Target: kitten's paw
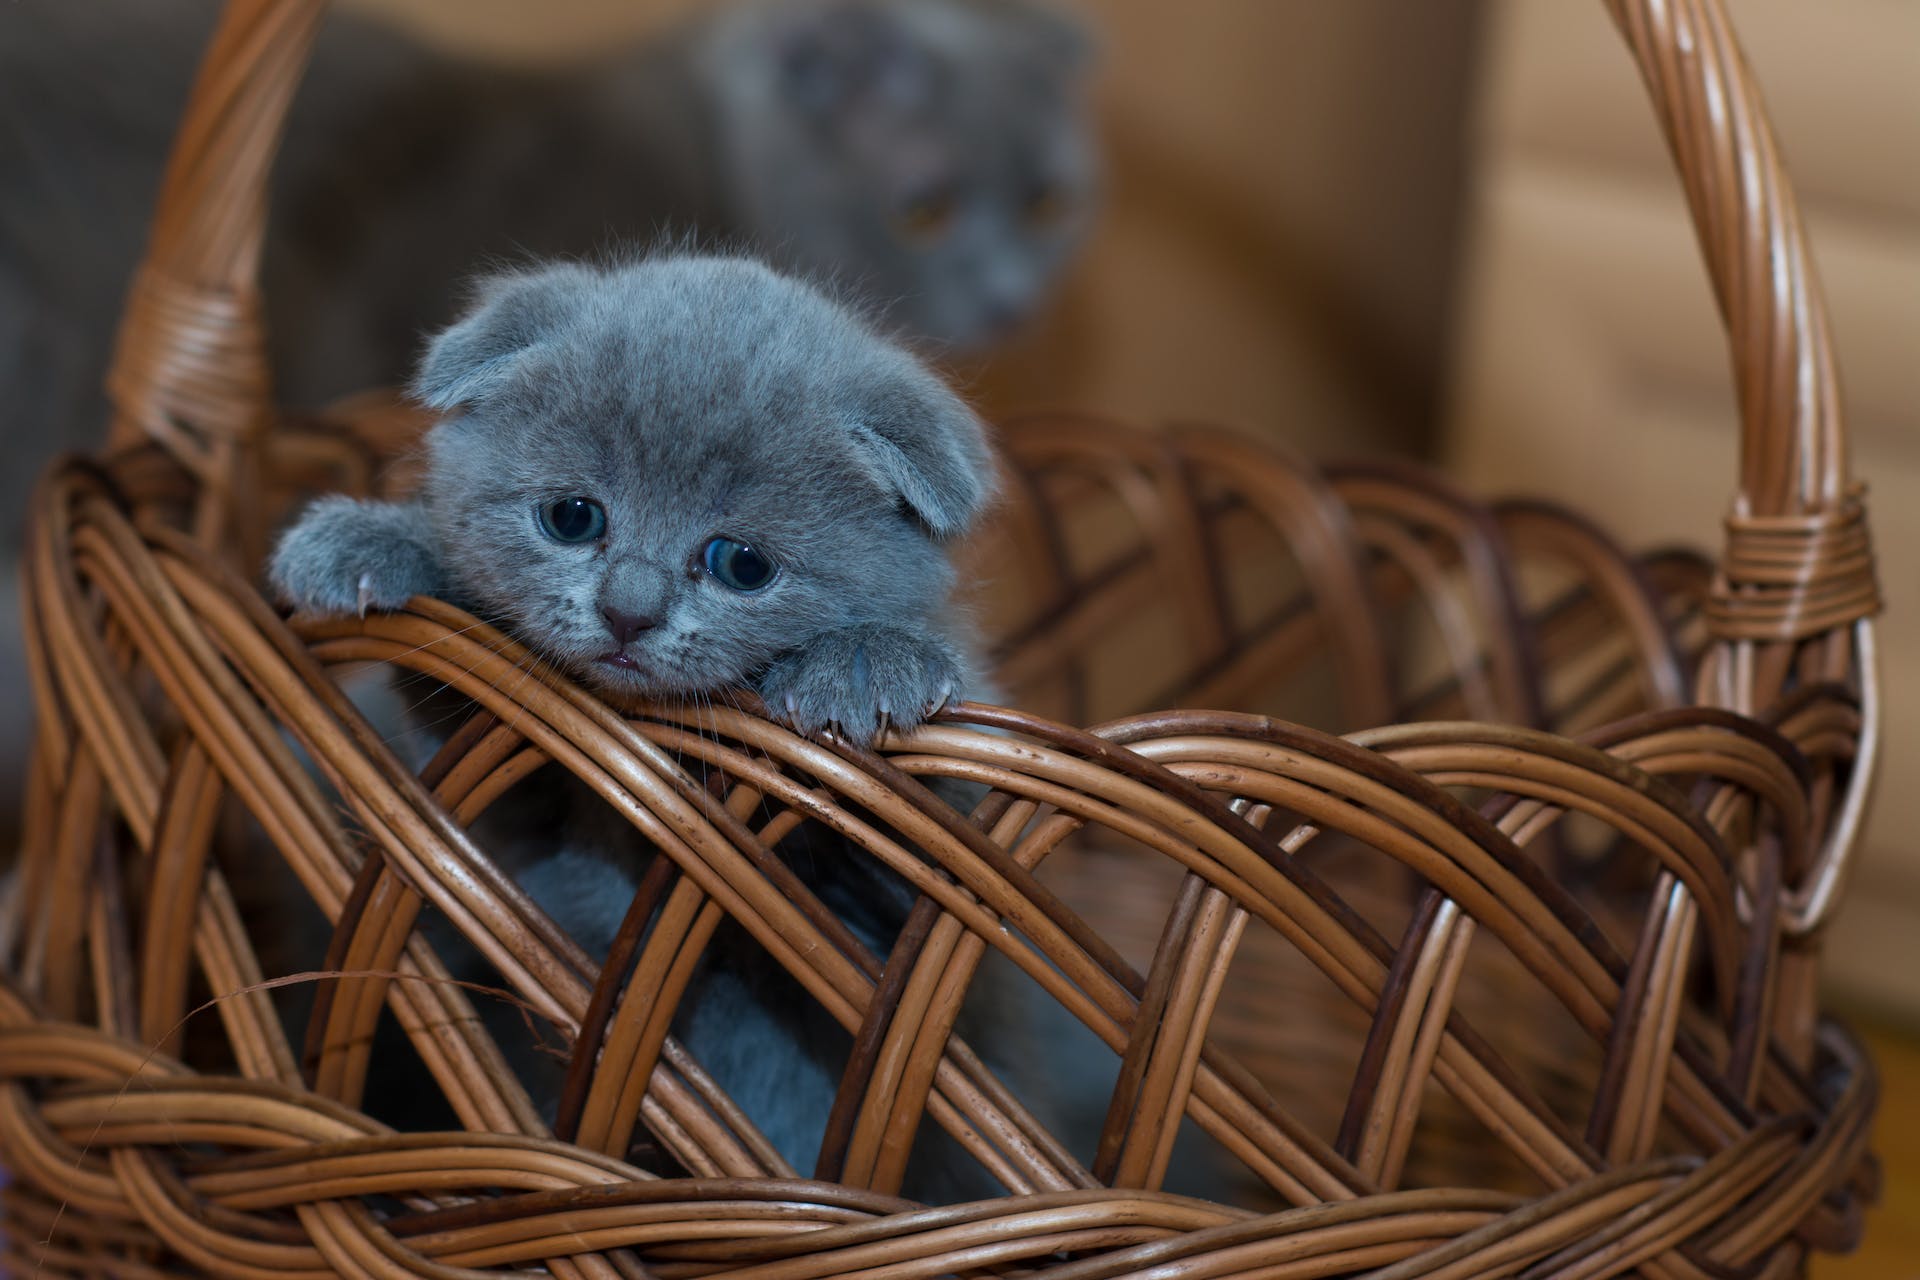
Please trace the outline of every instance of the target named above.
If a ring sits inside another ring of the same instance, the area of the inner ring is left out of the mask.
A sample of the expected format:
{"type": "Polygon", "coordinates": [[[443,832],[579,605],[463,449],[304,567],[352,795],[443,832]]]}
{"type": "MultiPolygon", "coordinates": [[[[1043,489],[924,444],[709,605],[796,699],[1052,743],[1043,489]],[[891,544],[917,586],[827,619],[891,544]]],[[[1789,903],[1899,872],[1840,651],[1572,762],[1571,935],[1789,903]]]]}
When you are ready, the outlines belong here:
{"type": "Polygon", "coordinates": [[[760,681],[759,691],[772,712],[808,734],[832,725],[860,744],[870,743],[883,728],[912,729],[957,693],[964,669],[952,643],[935,635],[886,626],[870,626],[829,632],[774,663],[760,681]]]}
{"type": "Polygon", "coordinates": [[[295,609],[327,616],[365,615],[368,610],[396,610],[413,596],[439,594],[442,576],[421,509],[412,505],[362,501],[333,495],[314,502],[282,537],[269,564],[269,579],[276,594],[295,609]]]}

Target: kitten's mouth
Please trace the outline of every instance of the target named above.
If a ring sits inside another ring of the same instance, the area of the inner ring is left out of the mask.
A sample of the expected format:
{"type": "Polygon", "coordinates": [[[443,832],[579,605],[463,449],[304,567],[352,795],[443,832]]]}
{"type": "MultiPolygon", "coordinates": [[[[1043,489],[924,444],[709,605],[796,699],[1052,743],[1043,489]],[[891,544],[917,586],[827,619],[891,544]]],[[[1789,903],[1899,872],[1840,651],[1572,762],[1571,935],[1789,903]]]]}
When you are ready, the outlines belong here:
{"type": "Polygon", "coordinates": [[[590,659],[581,673],[603,690],[620,695],[650,697],[686,691],[692,687],[671,668],[664,668],[622,651],[612,651],[590,659]]]}

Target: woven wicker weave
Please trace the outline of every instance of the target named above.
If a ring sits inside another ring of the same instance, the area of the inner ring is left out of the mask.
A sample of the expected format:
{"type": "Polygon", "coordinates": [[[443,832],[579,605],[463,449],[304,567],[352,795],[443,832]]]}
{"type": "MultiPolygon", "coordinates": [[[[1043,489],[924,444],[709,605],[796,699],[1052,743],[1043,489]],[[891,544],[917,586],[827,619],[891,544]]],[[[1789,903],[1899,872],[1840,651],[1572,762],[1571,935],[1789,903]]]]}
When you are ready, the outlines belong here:
{"type": "Polygon", "coordinates": [[[322,6],[315,0],[232,0],[188,110],[110,383],[118,413],[109,457],[56,468],[39,492],[27,578],[39,718],[24,849],[0,937],[0,1132],[8,1275],[446,1276],[543,1267],[559,1276],[1337,1276],[1789,1277],[1812,1251],[1847,1247],[1872,1184],[1872,1067],[1815,1003],[1819,951],[1859,826],[1877,738],[1873,573],[1860,494],[1850,485],[1822,301],[1759,99],[1717,0],[1612,0],[1676,157],[1732,348],[1744,443],[1724,555],[1630,557],[1585,519],[1535,503],[1481,506],[1411,469],[1314,469],[1233,435],[1051,418],[1008,427],[1009,503],[974,553],[1012,711],[968,704],[873,752],[798,737],[749,709],[613,711],[499,635],[435,601],[362,621],[289,627],[248,584],[264,528],[302,492],[370,487],[418,421],[379,400],[305,420],[272,409],[255,288],[265,169],[322,6]],[[791,1170],[667,1030],[692,968],[723,915],[742,923],[854,1037],[818,1167],[791,1170]],[[465,828],[530,770],[575,772],[662,849],[609,956],[588,956],[490,865],[465,828]],[[1066,1150],[949,1028],[989,947],[1065,1006],[1112,1049],[1116,1084],[1097,1150],[1066,1150]],[[870,955],[769,850],[801,820],[825,822],[924,893],[892,955],[870,955]],[[430,915],[460,931],[571,1056],[555,1137],[488,1032],[419,925],[430,915]],[[329,670],[382,661],[452,684],[482,707],[423,771],[409,773],[335,686],[329,670]],[[322,976],[261,974],[259,921],[240,911],[226,870],[247,839],[276,851],[332,926],[322,976]],[[926,1209],[897,1198],[911,1138],[924,1122],[944,1127],[1010,1188],[1000,1200],[926,1209]],[[373,1028],[389,1013],[451,1107],[455,1129],[399,1134],[360,1110],[393,1063],[373,1028]],[[1182,1123],[1247,1166],[1247,1203],[1229,1208],[1160,1191],[1182,1123]],[[304,1040],[287,1032],[264,979],[289,976],[317,992],[304,1040]],[[985,783],[989,799],[959,815],[920,783],[941,776],[985,783]],[[692,1175],[654,1179],[626,1161],[643,1135],[692,1175]],[[1332,737],[1260,711],[1341,727],[1402,723],[1332,737]]]}

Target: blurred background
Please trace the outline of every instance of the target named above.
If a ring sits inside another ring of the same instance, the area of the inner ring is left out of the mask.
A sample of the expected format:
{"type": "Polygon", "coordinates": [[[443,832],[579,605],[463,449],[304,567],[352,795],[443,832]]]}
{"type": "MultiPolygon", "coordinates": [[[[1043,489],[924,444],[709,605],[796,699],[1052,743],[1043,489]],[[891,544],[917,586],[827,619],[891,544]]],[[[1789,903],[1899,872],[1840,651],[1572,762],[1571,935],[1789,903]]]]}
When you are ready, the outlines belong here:
{"type": "MultiPolygon", "coordinates": [[[[1211,0],[1203,6],[1105,0],[1080,6],[1097,38],[1095,101],[1106,176],[1097,224],[1054,298],[1011,342],[956,367],[989,415],[1042,404],[1097,410],[1141,421],[1214,420],[1261,432],[1311,454],[1394,453],[1440,459],[1474,491],[1543,493],[1596,513],[1640,546],[1680,540],[1714,548],[1734,471],[1735,420],[1724,345],[1677,185],[1635,75],[1598,2],[1211,0]]],[[[1920,431],[1920,7],[1909,0],[1732,0],[1735,24],[1763,84],[1803,203],[1832,308],[1860,475],[1869,481],[1886,599],[1887,774],[1827,969],[1836,997],[1886,1028],[1888,1199],[1858,1257],[1824,1264],[1819,1276],[1920,1275],[1920,1055],[1899,1037],[1920,1024],[1920,787],[1909,785],[1920,754],[1920,431]]],[[[441,47],[486,60],[550,66],[651,32],[699,7],[689,0],[340,0],[341,7],[392,19],[441,47]]],[[[17,690],[4,714],[26,715],[17,690]]]]}

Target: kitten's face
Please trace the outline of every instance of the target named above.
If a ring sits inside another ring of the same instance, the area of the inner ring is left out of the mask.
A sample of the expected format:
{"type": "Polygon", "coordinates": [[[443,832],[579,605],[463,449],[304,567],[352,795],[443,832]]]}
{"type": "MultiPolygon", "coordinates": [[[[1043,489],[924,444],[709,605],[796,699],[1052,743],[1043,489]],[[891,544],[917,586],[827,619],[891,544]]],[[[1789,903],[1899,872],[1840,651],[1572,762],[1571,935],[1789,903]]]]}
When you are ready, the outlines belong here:
{"type": "Polygon", "coordinates": [[[879,7],[864,0],[815,0],[788,13],[784,30],[729,46],[735,60],[774,64],[771,85],[739,73],[723,113],[737,198],[754,237],[809,273],[847,278],[889,308],[892,317],[921,336],[968,348],[1000,337],[1036,309],[1087,232],[1096,198],[1096,160],[1080,84],[1083,56],[1075,29],[1017,0],[912,0],[879,7]]]}
{"type": "Polygon", "coordinates": [[[602,273],[571,267],[557,283],[533,277],[531,305],[496,300],[494,331],[505,339],[457,355],[482,383],[453,397],[466,411],[433,432],[427,493],[448,569],[479,611],[597,688],[627,694],[681,693],[743,684],[775,657],[825,630],[881,619],[924,616],[944,598],[950,573],[944,554],[870,453],[869,430],[956,432],[962,466],[985,461],[971,417],[939,382],[818,295],[747,262],[679,258],[602,273]]]}

